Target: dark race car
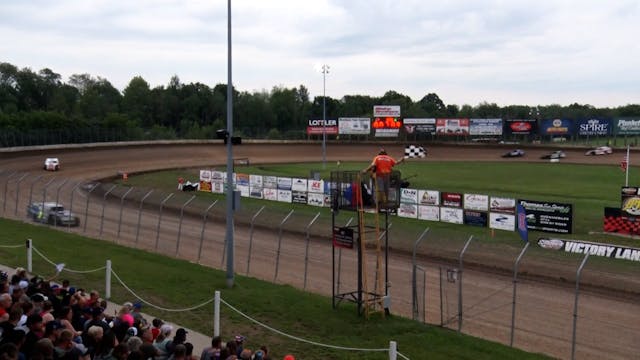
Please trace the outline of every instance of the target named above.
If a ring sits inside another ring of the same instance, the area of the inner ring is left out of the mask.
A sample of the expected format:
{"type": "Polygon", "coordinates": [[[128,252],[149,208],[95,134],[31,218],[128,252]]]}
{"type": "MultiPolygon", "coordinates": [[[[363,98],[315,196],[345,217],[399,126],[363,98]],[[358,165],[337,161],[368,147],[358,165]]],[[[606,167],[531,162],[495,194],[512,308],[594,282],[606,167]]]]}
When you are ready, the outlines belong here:
{"type": "Polygon", "coordinates": [[[520,149],[516,149],[502,155],[503,158],[519,157],[523,157],[525,154],[524,150],[520,149]]]}
{"type": "Polygon", "coordinates": [[[565,151],[558,150],[546,155],[541,156],[541,159],[548,159],[555,160],[559,159],[567,157],[565,156],[567,155],[563,152],[565,151]]]}

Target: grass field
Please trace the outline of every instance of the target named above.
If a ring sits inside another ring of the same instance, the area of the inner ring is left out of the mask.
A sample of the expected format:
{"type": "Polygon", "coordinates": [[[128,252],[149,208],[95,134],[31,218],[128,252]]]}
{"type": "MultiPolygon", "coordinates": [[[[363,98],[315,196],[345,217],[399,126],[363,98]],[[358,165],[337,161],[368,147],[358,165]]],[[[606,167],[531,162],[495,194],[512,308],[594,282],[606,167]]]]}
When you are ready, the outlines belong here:
{"type": "MultiPolygon", "coordinates": [[[[509,347],[393,316],[385,318],[374,316],[368,321],[357,315],[354,306],[344,304],[334,310],[331,305],[331,299],[300,291],[288,286],[276,285],[237,275],[234,289],[226,289],[224,272],[180,260],[140,251],[47,228],[0,218],[0,262],[11,267],[26,266],[26,252],[23,246],[16,248],[4,247],[8,245],[22,245],[27,238],[33,239],[34,247],[54,263],[65,263],[68,269],[81,270],[97,269],[105,265],[107,259],[111,259],[113,271],[142,298],[155,304],[170,309],[187,308],[211,299],[215,289],[221,290],[223,299],[247,314],[268,325],[289,334],[325,344],[359,348],[386,348],[390,340],[397,341],[401,353],[412,359],[539,359],[547,357],[523,352],[509,347]]],[[[302,359],[387,359],[387,353],[341,351],[319,347],[291,340],[257,326],[230,311],[223,305],[221,321],[223,338],[228,339],[237,333],[247,336],[246,346],[252,349],[264,344],[272,348],[275,360],[287,353],[292,353],[302,359]]],[[[212,305],[210,304],[195,310],[174,312],[159,311],[145,305],[143,311],[210,335],[213,327],[212,305]]],[[[104,271],[77,274],[64,271],[62,275],[74,285],[90,289],[104,290],[104,271]]],[[[51,264],[34,255],[34,273],[49,277],[56,271],[51,264]]],[[[119,303],[136,299],[113,279],[112,300],[119,303]]]]}

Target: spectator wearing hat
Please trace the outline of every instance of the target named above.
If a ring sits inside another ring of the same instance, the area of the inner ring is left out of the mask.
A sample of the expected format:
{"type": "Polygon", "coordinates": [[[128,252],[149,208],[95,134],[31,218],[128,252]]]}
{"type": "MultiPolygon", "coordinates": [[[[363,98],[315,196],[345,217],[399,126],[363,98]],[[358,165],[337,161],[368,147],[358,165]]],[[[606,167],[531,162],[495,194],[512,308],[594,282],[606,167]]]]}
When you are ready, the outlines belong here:
{"type": "Polygon", "coordinates": [[[28,282],[26,281],[20,281],[16,287],[14,287],[12,292],[11,293],[12,300],[13,304],[29,302],[30,300],[28,296],[26,295],[26,291],[28,288],[28,282]]]}
{"type": "Polygon", "coordinates": [[[165,324],[161,326],[159,334],[152,345],[156,348],[157,354],[155,357],[156,360],[166,360],[170,354],[167,349],[167,345],[171,342],[171,334],[173,330],[172,326],[168,324],[165,324]]]}
{"type": "Polygon", "coordinates": [[[54,344],[60,335],[61,331],[65,329],[65,327],[57,320],[53,320],[48,322],[45,326],[45,330],[43,338],[49,338],[52,342],[54,344]]]}
{"type": "Polygon", "coordinates": [[[90,307],[90,319],[85,322],[83,329],[83,333],[92,326],[98,326],[102,328],[104,332],[110,329],[108,324],[103,317],[104,309],[100,307],[90,307]]]}
{"type": "Polygon", "coordinates": [[[133,306],[131,314],[135,320],[142,323],[144,321],[144,317],[143,317],[141,312],[142,306],[142,302],[138,301],[133,304],[133,306]]]}
{"type": "Polygon", "coordinates": [[[175,333],[175,335],[173,339],[170,343],[167,344],[167,350],[168,354],[173,354],[175,351],[177,345],[184,344],[186,341],[187,334],[188,332],[183,328],[178,328],[175,333]]]}
{"type": "Polygon", "coordinates": [[[235,353],[239,358],[243,350],[243,346],[245,338],[244,336],[240,335],[236,335],[234,338],[234,340],[236,344],[236,351],[235,353]]]}

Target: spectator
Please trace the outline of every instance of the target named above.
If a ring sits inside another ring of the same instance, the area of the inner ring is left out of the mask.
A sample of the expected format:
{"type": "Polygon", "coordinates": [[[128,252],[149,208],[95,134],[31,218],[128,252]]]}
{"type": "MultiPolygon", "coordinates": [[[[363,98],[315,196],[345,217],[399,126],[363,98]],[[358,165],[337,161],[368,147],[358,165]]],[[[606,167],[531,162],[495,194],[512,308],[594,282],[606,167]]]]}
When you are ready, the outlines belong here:
{"type": "Polygon", "coordinates": [[[91,358],[88,354],[88,349],[82,347],[76,346],[73,340],[73,335],[70,331],[65,329],[61,332],[60,336],[55,344],[54,351],[54,355],[55,359],[74,359],[87,360],[91,358]]]}
{"type": "Polygon", "coordinates": [[[173,353],[169,358],[169,360],[186,360],[186,349],[185,345],[181,343],[176,345],[173,353]]]}
{"type": "Polygon", "coordinates": [[[8,321],[9,317],[9,312],[13,302],[11,295],[7,293],[4,293],[0,294],[0,322],[8,321]]]}
{"type": "Polygon", "coordinates": [[[18,360],[19,358],[19,352],[17,346],[14,344],[8,343],[1,346],[0,347],[0,359],[5,360],[18,360]]]}
{"type": "Polygon", "coordinates": [[[251,360],[253,355],[251,350],[246,348],[244,348],[241,352],[239,358],[239,359],[244,360],[251,360]]]}
{"type": "Polygon", "coordinates": [[[131,314],[133,316],[134,320],[138,321],[141,323],[143,323],[145,321],[141,313],[142,303],[138,301],[139,302],[134,303],[133,306],[133,310],[131,314]]]}
{"type": "Polygon", "coordinates": [[[21,358],[25,358],[33,349],[25,346],[25,341],[26,339],[25,332],[19,329],[14,329],[8,332],[5,336],[3,340],[3,345],[9,343],[14,344],[20,350],[21,354],[21,358]]]}
{"type": "Polygon", "coordinates": [[[86,332],[83,332],[83,337],[82,335],[83,343],[87,348],[92,358],[96,351],[104,336],[105,332],[103,328],[97,325],[91,325],[86,332]]]}
{"type": "Polygon", "coordinates": [[[99,342],[97,344],[94,351],[91,353],[93,354],[92,359],[97,360],[106,360],[111,358],[112,353],[114,349],[118,343],[113,332],[107,330],[103,335],[99,342]]]}
{"type": "Polygon", "coordinates": [[[166,345],[168,354],[173,354],[177,345],[184,344],[185,341],[186,343],[186,336],[188,332],[183,328],[178,328],[180,329],[177,329],[174,337],[172,341],[166,345]]]}
{"type": "Polygon", "coordinates": [[[5,334],[13,330],[18,324],[23,313],[22,308],[18,305],[12,307],[9,313],[9,317],[7,320],[0,323],[0,338],[3,338],[5,334]]]}
{"type": "Polygon", "coordinates": [[[267,359],[263,350],[261,349],[259,350],[258,350],[254,353],[253,360],[263,360],[267,359]]]}
{"type": "Polygon", "coordinates": [[[152,327],[151,329],[153,337],[153,339],[154,341],[160,332],[160,328],[164,323],[161,319],[157,318],[154,318],[152,321],[152,327]]]}
{"type": "Polygon", "coordinates": [[[131,336],[128,340],[127,338],[126,344],[128,347],[129,351],[133,352],[134,351],[139,351],[140,347],[143,343],[143,340],[139,337],[135,336],[131,336]]]}
{"type": "Polygon", "coordinates": [[[107,359],[120,360],[126,360],[131,352],[130,348],[125,344],[117,344],[119,345],[115,346],[112,352],[110,357],[107,359]]]}
{"type": "Polygon", "coordinates": [[[158,358],[158,353],[157,348],[153,345],[147,344],[143,344],[140,348],[140,353],[141,351],[144,360],[157,360],[158,358]]]}
{"type": "Polygon", "coordinates": [[[35,348],[31,358],[33,360],[54,360],[54,345],[51,340],[47,338],[43,338],[38,341],[35,348]]]}
{"type": "Polygon", "coordinates": [[[140,335],[139,335],[143,343],[152,344],[153,344],[154,339],[153,337],[152,330],[148,328],[146,329],[144,329],[140,330],[140,335]]]}
{"type": "Polygon", "coordinates": [[[45,329],[44,338],[50,339],[54,344],[60,335],[61,331],[65,329],[65,327],[57,320],[52,320],[45,325],[45,329]]]}
{"type": "Polygon", "coordinates": [[[172,326],[167,324],[163,324],[161,328],[158,336],[152,345],[156,348],[157,354],[154,359],[161,360],[165,360],[169,357],[170,353],[168,351],[167,346],[171,341],[170,335],[173,330],[172,326]]]}
{"type": "Polygon", "coordinates": [[[200,360],[219,360],[221,355],[222,345],[222,340],[220,336],[214,336],[211,341],[211,346],[204,348],[200,356],[200,360]]]}
{"type": "Polygon", "coordinates": [[[243,343],[245,339],[245,337],[241,335],[236,335],[234,338],[234,340],[236,344],[236,350],[235,354],[239,357],[243,349],[243,343]]]}
{"type": "Polygon", "coordinates": [[[81,334],[80,332],[76,331],[72,324],[73,316],[74,316],[73,311],[69,306],[65,306],[60,310],[59,315],[57,320],[64,326],[64,328],[72,332],[73,334],[74,341],[78,341],[81,334]]]}
{"type": "Polygon", "coordinates": [[[193,357],[193,353],[194,345],[189,342],[185,342],[184,345],[186,349],[186,354],[185,358],[188,360],[197,360],[197,359],[194,355],[193,357]]]}
{"type": "Polygon", "coordinates": [[[46,326],[46,324],[51,321],[55,319],[52,313],[53,309],[53,303],[49,300],[45,300],[47,301],[44,301],[42,306],[42,310],[40,314],[43,318],[43,322],[46,326]]]}
{"type": "Polygon", "coordinates": [[[39,314],[33,313],[27,318],[26,325],[28,332],[26,333],[25,342],[23,348],[28,359],[29,355],[30,357],[30,352],[35,348],[35,344],[42,338],[43,334],[43,325],[42,318],[39,314]]]}

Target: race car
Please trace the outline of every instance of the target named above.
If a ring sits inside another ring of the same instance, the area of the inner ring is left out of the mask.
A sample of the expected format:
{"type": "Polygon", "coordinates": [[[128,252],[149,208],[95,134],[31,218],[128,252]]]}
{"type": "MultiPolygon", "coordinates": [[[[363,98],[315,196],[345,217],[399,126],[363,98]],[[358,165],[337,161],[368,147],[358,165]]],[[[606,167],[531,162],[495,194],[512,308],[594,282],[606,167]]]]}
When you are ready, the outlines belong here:
{"type": "Polygon", "coordinates": [[[60,163],[58,158],[46,158],[44,164],[44,170],[53,171],[58,171],[60,166],[60,163]]]}
{"type": "Polygon", "coordinates": [[[601,146],[594,149],[592,149],[588,150],[585,154],[587,156],[601,155],[605,155],[612,154],[612,148],[607,146],[601,146]]]}
{"type": "Polygon", "coordinates": [[[36,222],[45,223],[50,225],[69,226],[79,226],[80,222],[79,218],[75,214],[64,208],[62,204],[51,202],[36,202],[28,205],[27,210],[27,216],[36,222]]]}
{"type": "Polygon", "coordinates": [[[541,159],[552,159],[550,160],[565,158],[566,156],[566,155],[563,150],[558,150],[549,154],[541,156],[541,159]]]}
{"type": "Polygon", "coordinates": [[[525,154],[524,150],[520,149],[516,149],[502,155],[503,158],[516,157],[523,157],[525,154]]]}

